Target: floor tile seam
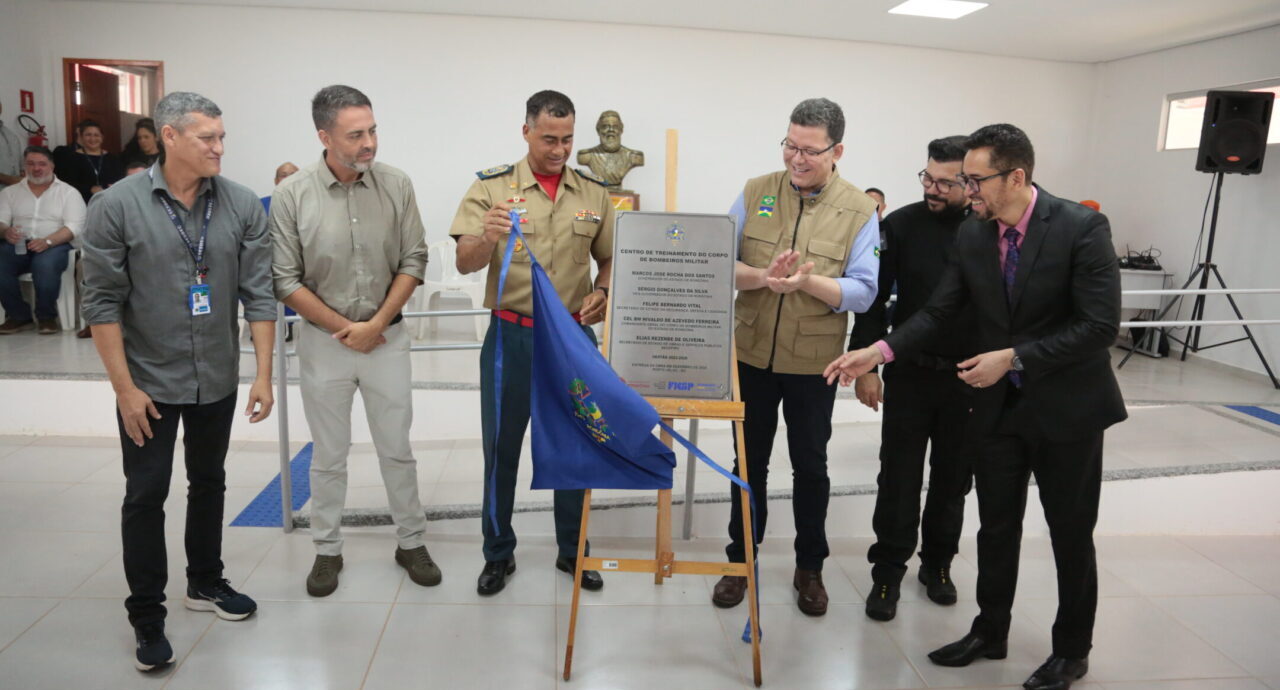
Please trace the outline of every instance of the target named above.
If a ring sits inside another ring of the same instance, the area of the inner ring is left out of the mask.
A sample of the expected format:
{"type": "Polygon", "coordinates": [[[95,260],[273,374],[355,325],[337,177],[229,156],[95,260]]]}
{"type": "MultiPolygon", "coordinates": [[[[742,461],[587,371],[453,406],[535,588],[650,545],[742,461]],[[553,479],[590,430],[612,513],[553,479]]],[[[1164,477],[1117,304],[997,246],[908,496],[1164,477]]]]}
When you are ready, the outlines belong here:
{"type": "MultiPolygon", "coordinates": [[[[249,570],[242,582],[247,583],[262,565],[266,560],[271,551],[281,542],[286,534],[283,531],[276,535],[274,540],[263,550],[261,555],[249,570]]],[[[224,527],[224,532],[228,528],[224,527]]]]}
{"type": "MultiPolygon", "coordinates": [[[[900,656],[909,666],[921,684],[915,687],[922,688],[929,688],[931,687],[916,663],[894,636],[884,625],[874,624],[868,627],[877,630],[882,635],[889,640],[890,644],[897,650],[900,656]]],[[[863,618],[866,619],[865,612],[865,607],[863,618]]]]}
{"type": "MultiPolygon", "coordinates": [[[[1220,655],[1245,676],[1249,676],[1253,673],[1245,668],[1233,657],[1226,651],[1220,648],[1195,630],[1191,626],[1176,615],[1159,604],[1157,600],[1163,597],[1143,595],[1141,598],[1172,620],[1181,628],[1198,640],[1220,655]]],[[[1218,679],[1222,676],[1203,677],[1203,679],[1218,679]]],[[[1113,679],[1117,682],[1124,679],[1113,679]]],[[[1167,679],[1171,680],[1182,680],[1180,679],[1167,679]]]]}
{"type": "MultiPolygon", "coordinates": [[[[1242,412],[1238,412],[1227,405],[1195,405],[1196,408],[1235,423],[1280,438],[1280,427],[1242,412]]],[[[1269,405],[1235,405],[1239,407],[1269,407],[1269,405]]]]}
{"type": "MultiPolygon", "coordinates": [[[[59,598],[54,605],[50,607],[34,621],[27,626],[22,631],[6,644],[0,647],[0,654],[2,654],[10,647],[48,616],[52,612],[65,602],[66,598],[59,598]]],[[[55,597],[39,597],[46,599],[55,597]]]]}
{"type": "Polygon", "coordinates": [[[214,615],[187,650],[175,664],[174,667],[161,686],[161,690],[168,687],[181,670],[185,664],[194,654],[196,649],[216,623],[218,618],[214,615]]]}
{"type": "MultiPolygon", "coordinates": [[[[1253,592],[1236,592],[1237,595],[1253,595],[1264,594],[1268,593],[1258,585],[1181,541],[1176,535],[1167,535],[1180,545],[1230,577],[1238,580],[1258,590],[1253,592]]],[[[1154,565],[1161,568],[1165,565],[1176,566],[1181,564],[1174,562],[1169,562],[1175,559],[1155,558],[1151,559],[1135,558],[1132,562],[1149,567],[1154,565]]],[[[1107,570],[1110,574],[1125,583],[1136,591],[1140,591],[1139,587],[1113,570],[1107,570]]],[[[1216,594],[1203,594],[1203,596],[1227,596],[1227,593],[1218,593],[1216,594]]],[[[1179,595],[1151,595],[1149,596],[1180,596],[1179,595]]]]}
{"type": "Polygon", "coordinates": [[[397,606],[397,601],[404,586],[404,579],[402,578],[397,587],[396,597],[388,608],[381,627],[374,645],[372,649],[358,688],[362,690],[367,682],[370,673],[382,641],[383,640],[391,618],[397,606]]]}
{"type": "MultiPolygon", "coordinates": [[[[1271,593],[1266,589],[1267,585],[1262,583],[1256,582],[1245,575],[1236,571],[1225,563],[1221,563],[1210,555],[1195,547],[1194,545],[1183,540],[1187,535],[1172,535],[1174,539],[1187,548],[1195,552],[1236,576],[1261,590],[1265,593],[1271,593]]],[[[1193,535],[1196,536],[1214,536],[1212,535],[1193,535]]],[[[1221,536],[1237,536],[1235,535],[1218,535],[1221,536]]]]}

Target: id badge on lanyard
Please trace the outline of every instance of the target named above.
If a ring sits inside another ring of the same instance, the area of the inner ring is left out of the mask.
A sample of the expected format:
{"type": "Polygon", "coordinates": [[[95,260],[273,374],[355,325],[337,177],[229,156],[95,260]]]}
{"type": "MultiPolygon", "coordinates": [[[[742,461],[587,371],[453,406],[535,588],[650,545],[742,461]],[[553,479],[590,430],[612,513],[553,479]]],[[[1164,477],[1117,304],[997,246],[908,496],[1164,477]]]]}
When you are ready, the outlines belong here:
{"type": "Polygon", "coordinates": [[[207,239],[208,229],[214,205],[214,195],[210,189],[203,216],[201,233],[197,244],[193,245],[184,225],[162,193],[158,198],[193,259],[195,267],[195,279],[188,292],[187,301],[192,316],[201,316],[211,314],[212,310],[211,289],[207,281],[209,268],[203,263],[207,239]]]}

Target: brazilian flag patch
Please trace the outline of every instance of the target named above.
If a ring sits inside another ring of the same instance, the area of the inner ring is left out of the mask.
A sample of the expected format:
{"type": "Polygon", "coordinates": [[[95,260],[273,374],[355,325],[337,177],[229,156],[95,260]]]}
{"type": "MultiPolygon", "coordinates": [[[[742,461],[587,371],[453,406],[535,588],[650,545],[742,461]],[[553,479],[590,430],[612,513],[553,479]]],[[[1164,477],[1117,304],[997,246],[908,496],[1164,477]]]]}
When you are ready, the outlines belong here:
{"type": "Polygon", "coordinates": [[[771,207],[776,206],[776,196],[767,195],[762,197],[761,204],[763,206],[767,206],[771,207]]]}
{"type": "Polygon", "coordinates": [[[876,246],[873,250],[873,254],[875,258],[880,258],[881,254],[881,250],[879,246],[876,246]]]}

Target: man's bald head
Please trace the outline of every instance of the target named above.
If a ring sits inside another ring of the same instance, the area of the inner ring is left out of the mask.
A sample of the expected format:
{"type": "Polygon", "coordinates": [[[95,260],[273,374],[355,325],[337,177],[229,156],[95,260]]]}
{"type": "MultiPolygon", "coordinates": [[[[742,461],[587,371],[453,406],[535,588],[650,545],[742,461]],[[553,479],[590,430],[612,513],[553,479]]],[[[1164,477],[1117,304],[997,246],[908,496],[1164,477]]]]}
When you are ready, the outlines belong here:
{"type": "Polygon", "coordinates": [[[297,166],[291,162],[285,162],[276,169],[274,183],[277,185],[286,178],[299,170],[297,166]]]}

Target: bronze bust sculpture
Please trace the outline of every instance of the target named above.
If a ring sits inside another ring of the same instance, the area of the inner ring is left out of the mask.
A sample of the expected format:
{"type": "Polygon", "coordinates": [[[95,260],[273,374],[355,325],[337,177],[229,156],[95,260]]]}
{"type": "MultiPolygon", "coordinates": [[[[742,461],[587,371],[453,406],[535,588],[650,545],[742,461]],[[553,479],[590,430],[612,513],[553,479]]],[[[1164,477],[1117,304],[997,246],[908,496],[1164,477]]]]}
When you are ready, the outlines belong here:
{"type": "Polygon", "coordinates": [[[610,191],[627,191],[620,189],[623,179],[631,168],[645,165],[643,152],[622,146],[621,139],[623,124],[617,111],[605,110],[598,118],[596,130],[600,138],[600,144],[594,147],[580,150],[577,156],[578,163],[589,167],[592,172],[605,180],[610,191]]]}

